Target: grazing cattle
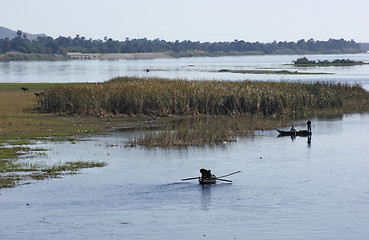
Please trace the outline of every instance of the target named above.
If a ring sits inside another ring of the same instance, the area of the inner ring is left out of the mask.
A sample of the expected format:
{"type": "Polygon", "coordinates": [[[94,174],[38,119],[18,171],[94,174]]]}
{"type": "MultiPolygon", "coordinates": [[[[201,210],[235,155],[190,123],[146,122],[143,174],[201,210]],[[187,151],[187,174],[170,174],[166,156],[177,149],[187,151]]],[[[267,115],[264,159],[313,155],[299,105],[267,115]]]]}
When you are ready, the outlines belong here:
{"type": "Polygon", "coordinates": [[[22,87],[21,89],[25,92],[29,90],[29,88],[27,87],[22,87]]]}
{"type": "Polygon", "coordinates": [[[44,94],[43,92],[36,92],[34,93],[36,97],[38,97],[44,94]]]}

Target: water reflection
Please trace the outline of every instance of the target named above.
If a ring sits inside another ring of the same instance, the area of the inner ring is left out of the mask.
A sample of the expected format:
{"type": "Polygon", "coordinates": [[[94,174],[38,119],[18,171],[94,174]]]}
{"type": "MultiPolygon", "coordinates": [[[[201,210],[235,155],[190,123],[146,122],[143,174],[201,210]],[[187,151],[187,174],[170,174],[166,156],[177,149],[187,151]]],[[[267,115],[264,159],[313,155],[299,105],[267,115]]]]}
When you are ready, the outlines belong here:
{"type": "Polygon", "coordinates": [[[211,190],[213,186],[210,184],[203,184],[205,185],[201,185],[201,197],[202,209],[205,210],[209,210],[211,206],[211,190]]]}
{"type": "Polygon", "coordinates": [[[307,143],[310,148],[311,145],[311,140],[312,136],[310,134],[308,137],[307,143]]]}

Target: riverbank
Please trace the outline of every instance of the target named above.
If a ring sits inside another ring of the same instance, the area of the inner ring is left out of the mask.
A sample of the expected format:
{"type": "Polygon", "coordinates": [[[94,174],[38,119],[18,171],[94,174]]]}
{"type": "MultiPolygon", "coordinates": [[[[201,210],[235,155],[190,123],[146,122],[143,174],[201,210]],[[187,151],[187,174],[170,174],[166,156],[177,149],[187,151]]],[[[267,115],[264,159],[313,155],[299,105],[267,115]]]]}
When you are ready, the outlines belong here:
{"type": "Polygon", "coordinates": [[[33,180],[38,180],[49,178],[61,177],[62,175],[77,173],[81,168],[102,167],[107,164],[103,162],[86,161],[46,164],[26,160],[30,157],[47,155],[47,149],[34,147],[34,143],[38,141],[68,141],[72,143],[110,125],[110,123],[114,124],[114,119],[107,121],[103,121],[99,119],[83,117],[66,117],[56,114],[40,114],[37,110],[37,102],[39,97],[35,93],[39,95],[47,88],[53,87],[58,84],[40,83],[25,84],[13,83],[0,83],[0,184],[0,188],[9,187],[13,187],[19,184],[26,184],[33,180]],[[28,89],[24,92],[21,88],[28,89]]]}
{"type": "Polygon", "coordinates": [[[65,60],[69,59],[69,57],[61,54],[29,54],[17,52],[9,52],[5,54],[0,54],[0,62],[17,61],[50,61],[65,60]]]}
{"type": "Polygon", "coordinates": [[[147,53],[105,53],[107,54],[99,53],[87,53],[73,52],[69,52],[66,54],[69,58],[76,59],[86,59],[90,60],[94,59],[99,60],[107,60],[128,59],[148,59],[167,58],[172,57],[168,54],[163,52],[147,53]]]}
{"type": "Polygon", "coordinates": [[[0,54],[0,62],[15,61],[45,61],[68,60],[76,59],[91,60],[107,60],[130,59],[150,59],[165,58],[169,58],[173,57],[166,53],[162,52],[154,53],[107,53],[109,54],[93,53],[70,52],[64,55],[62,54],[29,54],[17,52],[10,52],[5,54],[0,54]]]}
{"type": "MultiPolygon", "coordinates": [[[[267,54],[261,51],[230,52],[218,51],[213,52],[209,52],[197,50],[187,50],[189,51],[176,52],[172,51],[162,52],[155,52],[133,53],[92,53],[72,52],[68,52],[65,54],[41,54],[31,53],[9,52],[5,54],[0,54],[0,62],[15,61],[44,61],[67,60],[75,59],[86,60],[99,60],[140,59],[149,59],[172,58],[181,58],[204,57],[214,57],[237,56],[246,56],[269,55],[305,55],[328,54],[347,54],[358,53],[356,52],[334,52],[330,53],[322,52],[315,52],[293,51],[281,51],[273,53],[267,54]]],[[[311,65],[300,65],[303,66],[313,66],[311,65]]],[[[347,66],[345,65],[336,65],[339,66],[347,66]]]]}

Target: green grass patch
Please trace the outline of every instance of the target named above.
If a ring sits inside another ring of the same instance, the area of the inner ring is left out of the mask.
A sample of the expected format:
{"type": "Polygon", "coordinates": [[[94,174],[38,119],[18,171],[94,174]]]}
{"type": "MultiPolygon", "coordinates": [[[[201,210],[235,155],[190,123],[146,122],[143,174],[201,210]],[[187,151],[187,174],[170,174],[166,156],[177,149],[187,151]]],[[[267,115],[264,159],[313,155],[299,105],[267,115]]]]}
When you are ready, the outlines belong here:
{"type": "MultiPolygon", "coordinates": [[[[23,155],[27,152],[31,150],[29,147],[17,146],[19,147],[0,147],[0,161],[3,159],[9,159],[14,158],[18,156],[23,155]]],[[[0,173],[2,169],[1,170],[1,165],[0,168],[0,173]]]]}
{"type": "Polygon", "coordinates": [[[103,167],[107,165],[105,162],[85,161],[68,162],[64,163],[56,164],[49,166],[44,164],[36,163],[22,162],[18,162],[15,160],[7,160],[9,161],[0,160],[0,188],[7,188],[17,186],[18,184],[22,184],[26,181],[30,179],[41,180],[49,178],[61,177],[62,175],[71,174],[77,174],[81,169],[88,168],[103,167]]]}

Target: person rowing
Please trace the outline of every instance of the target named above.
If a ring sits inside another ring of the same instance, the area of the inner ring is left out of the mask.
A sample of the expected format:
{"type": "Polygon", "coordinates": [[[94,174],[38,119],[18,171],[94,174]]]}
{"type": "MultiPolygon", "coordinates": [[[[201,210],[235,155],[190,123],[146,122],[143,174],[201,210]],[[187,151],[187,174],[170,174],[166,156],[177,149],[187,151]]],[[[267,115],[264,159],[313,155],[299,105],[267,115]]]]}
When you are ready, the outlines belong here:
{"type": "Polygon", "coordinates": [[[201,168],[203,169],[200,169],[200,173],[202,174],[202,179],[204,179],[209,180],[213,178],[211,172],[210,168],[209,170],[205,169],[201,168]]]}

